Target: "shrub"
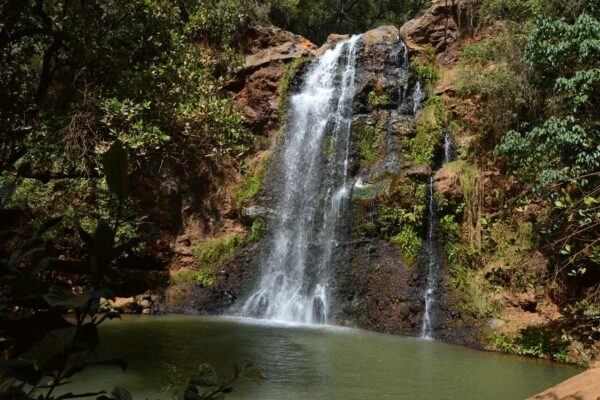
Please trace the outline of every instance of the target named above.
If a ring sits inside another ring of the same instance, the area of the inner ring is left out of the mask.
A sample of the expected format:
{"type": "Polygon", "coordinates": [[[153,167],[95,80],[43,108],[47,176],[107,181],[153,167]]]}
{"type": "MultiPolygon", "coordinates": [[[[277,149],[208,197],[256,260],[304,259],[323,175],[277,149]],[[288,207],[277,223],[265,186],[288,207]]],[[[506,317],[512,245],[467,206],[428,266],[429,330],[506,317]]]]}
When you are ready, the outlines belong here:
{"type": "Polygon", "coordinates": [[[232,256],[237,248],[245,246],[247,242],[245,238],[237,234],[234,234],[229,237],[210,240],[206,242],[198,243],[194,245],[195,259],[200,266],[209,266],[215,264],[221,264],[226,261],[226,259],[232,256]]]}
{"type": "Polygon", "coordinates": [[[375,126],[362,123],[354,127],[353,131],[355,138],[355,142],[361,159],[369,163],[374,161],[379,157],[379,152],[381,133],[379,128],[375,126]]]}
{"type": "Polygon", "coordinates": [[[417,121],[417,131],[416,136],[408,141],[407,158],[415,164],[425,164],[433,166],[435,155],[440,144],[443,134],[444,110],[440,97],[430,97],[425,104],[417,121]]]}
{"type": "Polygon", "coordinates": [[[418,233],[414,229],[412,225],[405,225],[402,229],[398,234],[390,238],[390,241],[400,246],[402,250],[405,262],[407,266],[413,265],[421,248],[422,240],[418,233]]]}

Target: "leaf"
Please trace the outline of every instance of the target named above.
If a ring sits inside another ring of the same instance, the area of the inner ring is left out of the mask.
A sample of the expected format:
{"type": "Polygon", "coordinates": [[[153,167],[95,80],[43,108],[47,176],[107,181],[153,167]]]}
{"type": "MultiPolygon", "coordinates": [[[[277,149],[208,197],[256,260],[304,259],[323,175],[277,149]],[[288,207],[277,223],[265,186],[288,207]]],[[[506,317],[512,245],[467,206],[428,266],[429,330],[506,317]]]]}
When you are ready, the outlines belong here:
{"type": "Polygon", "coordinates": [[[59,223],[62,221],[62,217],[53,217],[47,219],[43,221],[37,232],[37,236],[41,236],[54,227],[59,223]]]}
{"type": "Polygon", "coordinates": [[[78,295],[73,293],[69,290],[56,285],[51,285],[47,294],[43,296],[46,301],[50,306],[55,307],[63,307],[71,309],[79,308],[80,309],[86,305],[90,299],[91,295],[78,295]]]}
{"type": "Polygon", "coordinates": [[[101,161],[106,181],[110,191],[120,199],[124,199],[129,194],[130,188],[130,181],[128,171],[128,166],[127,153],[121,141],[117,139],[103,155],[101,161]]]}
{"type": "Polygon", "coordinates": [[[16,186],[16,180],[5,180],[0,187],[0,207],[1,207],[8,202],[14,193],[14,189],[16,186]]]}
{"type": "Polygon", "coordinates": [[[217,384],[218,377],[215,369],[211,365],[207,364],[203,364],[198,367],[196,372],[190,379],[190,384],[201,386],[209,386],[217,384]]]}
{"type": "Polygon", "coordinates": [[[99,339],[97,327],[95,324],[90,322],[83,325],[78,331],[74,339],[74,344],[81,345],[85,349],[89,351],[94,351],[99,344],[99,339]]]}
{"type": "Polygon", "coordinates": [[[112,395],[113,395],[115,400],[132,400],[132,396],[129,391],[121,387],[117,387],[112,391],[112,395]]]}
{"type": "Polygon", "coordinates": [[[117,254],[121,254],[125,252],[130,250],[139,244],[143,243],[156,238],[160,236],[160,232],[156,231],[153,231],[138,237],[134,237],[121,245],[117,248],[117,254]]]}
{"type": "MultiPolygon", "coordinates": [[[[62,400],[79,398],[83,398],[100,395],[100,394],[107,393],[104,391],[100,391],[96,392],[80,393],[75,394],[70,392],[62,395],[61,395],[55,399],[57,400],[62,400]]],[[[102,397],[101,395],[99,398],[102,397]]]]}
{"type": "Polygon", "coordinates": [[[94,242],[92,236],[86,231],[84,229],[77,221],[77,229],[80,237],[88,247],[93,248],[94,246],[94,242]]]}
{"type": "Polygon", "coordinates": [[[24,274],[17,277],[11,286],[11,293],[14,300],[35,297],[44,295],[48,289],[48,284],[37,279],[35,275],[24,274]]]}
{"type": "Polygon", "coordinates": [[[72,343],[74,337],[76,332],[76,326],[71,326],[66,328],[53,330],[48,333],[49,337],[62,343],[67,345],[72,343]]]}
{"type": "Polygon", "coordinates": [[[3,378],[13,378],[34,385],[42,378],[33,361],[17,358],[18,359],[6,360],[0,360],[0,369],[4,370],[3,378]]]}
{"type": "Polygon", "coordinates": [[[243,368],[240,375],[245,378],[252,380],[260,380],[265,378],[265,377],[261,370],[255,367],[251,364],[246,364],[243,368]]]}
{"type": "Polygon", "coordinates": [[[49,267],[52,263],[59,260],[57,257],[44,257],[37,262],[36,265],[30,272],[33,276],[43,271],[49,267]]]}
{"type": "Polygon", "coordinates": [[[95,252],[98,254],[108,258],[112,255],[114,242],[114,233],[110,226],[103,220],[99,221],[93,236],[93,244],[95,252]]]}

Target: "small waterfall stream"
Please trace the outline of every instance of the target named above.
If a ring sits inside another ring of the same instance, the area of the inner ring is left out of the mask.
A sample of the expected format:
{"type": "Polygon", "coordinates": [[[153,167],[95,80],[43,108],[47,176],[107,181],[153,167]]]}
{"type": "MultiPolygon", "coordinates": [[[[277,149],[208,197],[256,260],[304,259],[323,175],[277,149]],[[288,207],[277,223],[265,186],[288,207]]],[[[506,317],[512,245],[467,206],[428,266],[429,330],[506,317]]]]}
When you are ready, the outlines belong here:
{"type": "Polygon", "coordinates": [[[283,177],[284,188],[275,206],[276,216],[273,222],[272,236],[267,253],[262,262],[262,276],[255,290],[246,301],[241,310],[241,315],[276,320],[312,323],[327,322],[329,312],[328,289],[329,268],[337,242],[336,229],[339,214],[348,196],[348,168],[351,138],[352,107],[355,91],[355,65],[361,36],[354,36],[348,40],[327,51],[310,66],[299,92],[291,97],[289,104],[288,121],[288,131],[284,139],[281,170],[283,177]]]}
{"type": "MultiPolygon", "coordinates": [[[[429,180],[428,189],[428,227],[425,248],[428,269],[427,284],[424,294],[424,299],[425,305],[421,329],[421,337],[427,339],[432,339],[434,334],[432,326],[432,307],[436,300],[437,285],[440,262],[440,258],[439,251],[437,247],[436,231],[437,225],[437,213],[435,201],[434,179],[435,173],[432,173],[429,180]]],[[[449,134],[445,131],[443,149],[444,152],[443,165],[451,161],[452,153],[452,142],[449,134]]]]}

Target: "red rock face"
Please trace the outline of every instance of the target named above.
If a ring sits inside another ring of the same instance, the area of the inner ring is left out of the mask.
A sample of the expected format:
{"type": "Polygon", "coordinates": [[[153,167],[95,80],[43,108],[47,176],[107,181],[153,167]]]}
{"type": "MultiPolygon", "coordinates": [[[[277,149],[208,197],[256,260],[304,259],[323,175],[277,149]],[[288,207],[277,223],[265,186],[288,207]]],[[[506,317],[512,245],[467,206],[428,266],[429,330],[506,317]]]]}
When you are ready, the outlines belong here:
{"type": "Polygon", "coordinates": [[[431,44],[436,50],[437,54],[447,51],[457,40],[461,36],[461,32],[469,31],[474,15],[474,5],[477,1],[471,0],[434,0],[430,8],[421,16],[405,23],[400,29],[400,33],[408,48],[411,53],[419,52],[423,50],[424,46],[431,44]]]}
{"type": "Polygon", "coordinates": [[[257,134],[265,136],[279,127],[278,105],[279,99],[278,89],[286,70],[286,64],[302,57],[314,57],[317,48],[314,44],[304,37],[273,27],[259,27],[252,30],[249,34],[246,42],[241,44],[245,57],[244,65],[237,73],[226,89],[233,91],[240,111],[246,119],[247,126],[257,134]]]}

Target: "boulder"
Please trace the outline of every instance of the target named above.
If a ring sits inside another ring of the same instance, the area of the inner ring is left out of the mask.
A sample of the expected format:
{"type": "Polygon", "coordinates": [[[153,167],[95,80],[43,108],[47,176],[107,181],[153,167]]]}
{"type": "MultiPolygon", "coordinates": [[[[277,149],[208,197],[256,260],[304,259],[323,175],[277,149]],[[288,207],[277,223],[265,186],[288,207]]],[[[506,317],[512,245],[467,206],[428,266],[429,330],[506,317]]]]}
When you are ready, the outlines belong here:
{"type": "Polygon", "coordinates": [[[539,394],[529,398],[528,400],[555,400],[559,399],[588,400],[597,400],[600,392],[600,368],[592,368],[561,383],[539,394]]]}
{"type": "Polygon", "coordinates": [[[459,182],[457,174],[457,170],[450,165],[446,165],[439,169],[436,173],[434,179],[435,190],[440,193],[444,194],[445,197],[450,199],[457,200],[462,199],[463,195],[463,190],[459,182]]]}
{"type": "Polygon", "coordinates": [[[242,218],[245,223],[250,224],[258,218],[266,219],[272,216],[273,210],[269,208],[265,207],[257,206],[251,206],[249,207],[244,207],[242,210],[242,218]]]}
{"type": "Polygon", "coordinates": [[[109,307],[121,313],[130,314],[135,314],[141,312],[142,308],[136,301],[134,297],[126,297],[128,298],[121,297],[117,297],[113,300],[109,300],[108,303],[109,307]]]}
{"type": "Polygon", "coordinates": [[[336,44],[343,41],[348,40],[350,36],[346,34],[347,35],[334,34],[330,34],[328,37],[326,42],[316,51],[316,55],[319,56],[321,55],[331,48],[336,44]]]}
{"type": "Polygon", "coordinates": [[[281,29],[273,26],[266,27],[258,27],[251,31],[248,36],[250,40],[247,44],[247,52],[244,65],[239,72],[243,73],[247,73],[265,66],[279,60],[284,61],[290,61],[297,58],[304,57],[310,57],[315,56],[316,46],[306,38],[281,29]]]}
{"type": "Polygon", "coordinates": [[[407,170],[406,174],[409,178],[424,182],[427,182],[431,174],[431,168],[427,165],[421,164],[412,166],[407,170]]]}
{"type": "Polygon", "coordinates": [[[411,53],[419,52],[423,50],[426,45],[430,44],[435,48],[437,53],[443,52],[456,42],[461,33],[461,29],[468,28],[471,24],[476,4],[476,0],[465,0],[460,2],[447,0],[434,0],[428,10],[422,15],[405,23],[400,30],[400,34],[411,53]]]}

